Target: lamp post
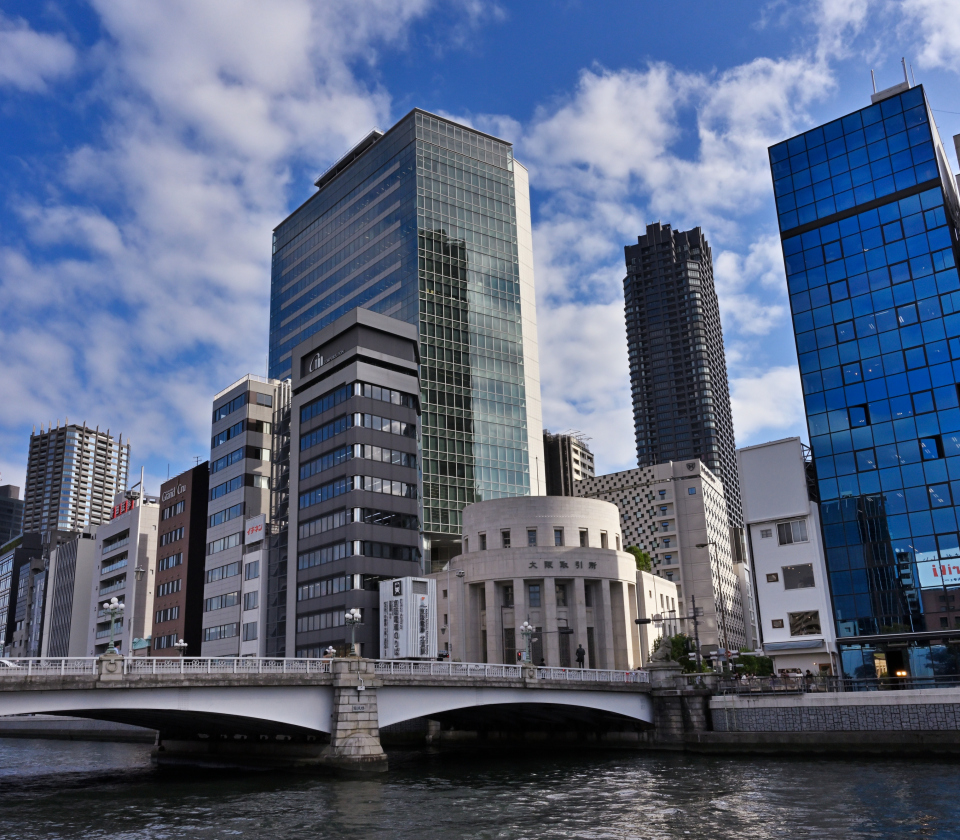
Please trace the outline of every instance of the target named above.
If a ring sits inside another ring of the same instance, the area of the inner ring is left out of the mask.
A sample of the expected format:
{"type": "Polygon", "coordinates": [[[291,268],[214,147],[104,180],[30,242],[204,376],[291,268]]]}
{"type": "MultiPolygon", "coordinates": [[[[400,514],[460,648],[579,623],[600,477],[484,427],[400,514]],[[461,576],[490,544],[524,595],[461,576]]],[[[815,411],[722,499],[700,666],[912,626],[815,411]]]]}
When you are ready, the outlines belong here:
{"type": "Polygon", "coordinates": [[[345,619],[346,623],[351,629],[351,656],[360,656],[356,649],[355,636],[356,627],[363,624],[361,612],[359,608],[353,608],[345,613],[345,619]]]}
{"type": "Polygon", "coordinates": [[[185,655],[185,651],[188,646],[187,642],[181,638],[176,642],[173,645],[178,651],[181,659],[183,659],[185,655]]]}
{"type": "Polygon", "coordinates": [[[118,597],[114,596],[107,602],[103,602],[103,610],[109,614],[110,618],[110,642],[106,652],[108,654],[118,654],[115,644],[115,621],[117,616],[121,616],[121,627],[122,625],[122,618],[125,608],[125,604],[118,601],[118,597]]]}
{"type": "Polygon", "coordinates": [[[526,657],[526,662],[532,662],[531,645],[531,640],[535,629],[528,621],[524,621],[520,628],[520,635],[525,639],[526,657]]]}
{"type": "Polygon", "coordinates": [[[463,570],[457,570],[455,574],[459,582],[459,590],[458,595],[460,619],[458,629],[461,652],[460,650],[461,661],[467,661],[466,652],[466,632],[464,616],[464,609],[465,589],[464,580],[466,572],[463,570]]]}
{"type": "Polygon", "coordinates": [[[324,652],[324,656],[332,658],[336,655],[336,649],[331,645],[326,648],[324,652]]]}

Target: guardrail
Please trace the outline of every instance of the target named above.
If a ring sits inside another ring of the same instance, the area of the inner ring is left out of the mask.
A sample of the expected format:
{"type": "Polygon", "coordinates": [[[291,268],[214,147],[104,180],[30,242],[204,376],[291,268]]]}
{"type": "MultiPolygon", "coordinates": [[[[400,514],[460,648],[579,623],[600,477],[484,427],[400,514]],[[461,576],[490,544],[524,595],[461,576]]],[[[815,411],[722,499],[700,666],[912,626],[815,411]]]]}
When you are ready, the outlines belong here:
{"type": "MultiPolygon", "coordinates": [[[[122,674],[132,675],[281,674],[316,674],[331,673],[333,660],[326,658],[266,658],[244,657],[221,658],[211,657],[125,657],[122,661],[122,674]]],[[[494,679],[520,679],[530,666],[422,661],[374,660],[375,673],[382,676],[394,675],[494,679]]],[[[80,658],[32,658],[0,659],[0,681],[5,676],[55,676],[98,675],[98,657],[80,658]]],[[[535,674],[538,679],[585,683],[606,683],[637,684],[649,682],[649,675],[643,671],[628,671],[538,667],[535,674]]]]}
{"type": "Polygon", "coordinates": [[[950,675],[927,677],[844,678],[818,675],[809,677],[798,676],[750,677],[746,679],[720,680],[717,693],[724,694],[747,695],[831,692],[835,693],[844,692],[887,691],[956,687],[960,686],[960,675],[950,675]]]}

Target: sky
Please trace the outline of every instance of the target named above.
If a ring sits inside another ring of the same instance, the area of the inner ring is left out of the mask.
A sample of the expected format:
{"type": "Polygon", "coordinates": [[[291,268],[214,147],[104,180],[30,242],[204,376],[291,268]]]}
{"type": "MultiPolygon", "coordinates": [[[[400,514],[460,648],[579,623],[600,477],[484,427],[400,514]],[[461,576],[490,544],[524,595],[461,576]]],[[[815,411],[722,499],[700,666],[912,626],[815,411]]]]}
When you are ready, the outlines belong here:
{"type": "Polygon", "coordinates": [[[869,104],[871,68],[881,89],[902,81],[901,56],[925,88],[954,167],[952,136],[960,131],[960,21],[955,0],[884,0],[727,2],[406,0],[163,0],[64,2],[5,0],[0,5],[0,483],[23,485],[30,430],[69,420],[122,433],[132,444],[132,473],[146,467],[148,492],[209,454],[211,397],[248,372],[264,373],[267,352],[271,229],[314,191],[314,179],[375,126],[384,130],[415,106],[459,120],[509,140],[531,177],[544,424],[553,431],[579,430],[589,437],[600,473],[636,466],[623,308],[623,249],[657,219],[681,230],[700,225],[712,246],[739,447],[806,432],[766,148],[777,141],[869,104]]]}

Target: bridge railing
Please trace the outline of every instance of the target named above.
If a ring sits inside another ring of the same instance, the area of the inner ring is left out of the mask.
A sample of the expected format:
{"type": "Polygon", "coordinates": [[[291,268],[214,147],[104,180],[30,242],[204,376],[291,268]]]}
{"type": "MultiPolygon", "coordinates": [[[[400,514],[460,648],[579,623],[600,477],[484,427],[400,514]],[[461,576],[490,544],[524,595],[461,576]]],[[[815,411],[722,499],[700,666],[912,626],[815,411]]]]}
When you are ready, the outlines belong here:
{"type": "MultiPolygon", "coordinates": [[[[380,675],[409,676],[464,677],[520,679],[528,666],[504,664],[390,660],[376,660],[375,672],[380,675]]],[[[565,668],[536,667],[536,678],[574,682],[603,683],[628,683],[632,684],[649,682],[649,675],[642,671],[626,671],[565,668]]]]}
{"type": "Polygon", "coordinates": [[[0,679],[6,674],[20,676],[60,676],[97,675],[97,657],[85,657],[83,658],[0,658],[0,679]]]}

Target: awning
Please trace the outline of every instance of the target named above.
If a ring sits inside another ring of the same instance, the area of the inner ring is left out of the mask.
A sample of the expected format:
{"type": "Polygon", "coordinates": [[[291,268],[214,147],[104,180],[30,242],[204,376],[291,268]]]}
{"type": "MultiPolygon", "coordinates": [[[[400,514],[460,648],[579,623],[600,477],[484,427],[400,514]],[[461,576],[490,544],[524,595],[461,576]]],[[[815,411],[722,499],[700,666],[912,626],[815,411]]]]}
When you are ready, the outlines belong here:
{"type": "Polygon", "coordinates": [[[825,642],[821,639],[810,639],[806,640],[801,640],[785,642],[765,643],[763,646],[765,652],[774,651],[797,650],[802,650],[822,648],[825,642]]]}

